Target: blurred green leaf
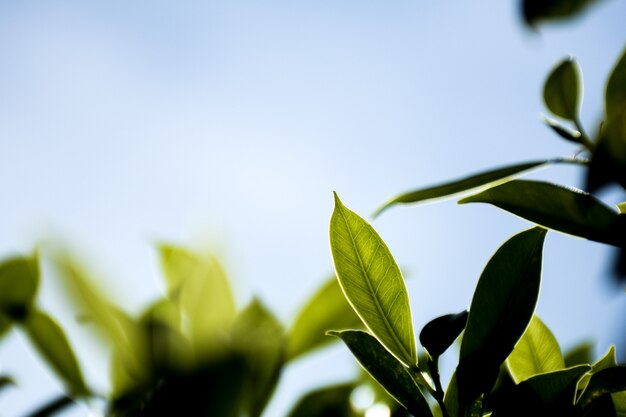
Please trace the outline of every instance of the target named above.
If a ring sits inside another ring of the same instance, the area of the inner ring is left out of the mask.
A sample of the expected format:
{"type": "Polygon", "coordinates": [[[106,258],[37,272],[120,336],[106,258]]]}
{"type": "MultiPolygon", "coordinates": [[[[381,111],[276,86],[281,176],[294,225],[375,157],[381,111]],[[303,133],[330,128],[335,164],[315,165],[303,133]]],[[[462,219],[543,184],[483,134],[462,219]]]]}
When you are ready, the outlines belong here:
{"type": "Polygon", "coordinates": [[[545,324],[535,315],[524,333],[507,359],[506,363],[514,380],[518,383],[535,375],[558,370],[565,368],[564,360],[559,346],[555,337],[545,324]]]}
{"type": "Polygon", "coordinates": [[[0,375],[0,391],[12,386],[15,386],[16,384],[13,378],[9,376],[5,375],[0,375]]]}
{"type": "Polygon", "coordinates": [[[626,366],[614,366],[597,371],[593,374],[586,388],[579,401],[579,403],[583,408],[587,406],[596,399],[605,394],[611,394],[626,391],[626,366]]]}
{"type": "Polygon", "coordinates": [[[543,93],[544,101],[548,109],[554,114],[558,116],[575,122],[578,118],[582,95],[582,84],[580,74],[580,68],[574,59],[570,58],[560,62],[552,71],[545,83],[543,93]]]}
{"type": "Polygon", "coordinates": [[[283,328],[273,315],[256,298],[236,319],[232,332],[232,345],[234,350],[244,358],[247,376],[245,384],[244,394],[246,407],[249,417],[256,417],[260,416],[276,386],[284,364],[286,343],[283,328]]]}
{"type": "Polygon", "coordinates": [[[408,295],[401,272],[385,243],[372,227],[366,221],[344,206],[335,193],[335,207],[330,223],[330,244],[338,279],[346,297],[356,312],[375,337],[395,356],[409,368],[417,363],[417,356],[408,295]]]}
{"type": "Polygon", "coordinates": [[[220,343],[228,333],[235,319],[236,309],[234,300],[228,280],[222,268],[216,259],[208,256],[204,257],[181,248],[169,245],[160,245],[160,249],[162,267],[168,284],[168,292],[174,301],[179,303],[189,326],[189,333],[192,344],[201,357],[209,357],[222,347],[220,343]]]}
{"type": "Polygon", "coordinates": [[[331,277],[305,305],[296,318],[289,332],[289,341],[287,355],[287,359],[291,360],[331,342],[335,339],[326,336],[325,332],[330,329],[358,328],[362,327],[362,323],[344,296],[336,277],[331,277]]]}
{"type": "Polygon", "coordinates": [[[333,386],[325,387],[311,392],[302,397],[290,412],[288,417],[356,417],[356,413],[353,412],[350,402],[350,396],[352,392],[356,387],[355,384],[350,383],[333,386]]]}
{"type": "Polygon", "coordinates": [[[411,413],[416,416],[432,416],[429,405],[410,374],[408,369],[384,348],[375,337],[366,332],[358,330],[346,330],[344,331],[331,331],[327,334],[341,338],[351,351],[364,369],[397,401],[411,413]]]}
{"type": "Polygon", "coordinates": [[[66,386],[73,395],[83,396],[89,394],[89,390],[85,384],[78,362],[62,328],[51,318],[46,314],[37,310],[33,310],[21,324],[33,345],[58,376],[64,381],[66,386]]]}
{"type": "Polygon", "coordinates": [[[541,274],[542,250],[546,232],[543,228],[536,227],[515,235],[502,245],[488,262],[478,282],[472,301],[467,324],[461,346],[459,363],[456,374],[460,404],[465,408],[480,395],[491,390],[499,373],[499,368],[511,352],[532,318],[539,292],[541,274]]]}
{"type": "MultiPolygon", "coordinates": [[[[31,257],[18,256],[6,259],[0,263],[0,311],[14,320],[22,320],[28,314],[28,310],[33,302],[39,285],[39,273],[38,258],[36,254],[31,257]]],[[[6,330],[8,326],[0,319],[0,333],[6,330]]]]}
{"type": "Polygon", "coordinates": [[[419,335],[420,342],[432,358],[436,359],[446,351],[463,331],[467,322],[468,312],[465,310],[457,314],[449,314],[434,319],[425,325],[419,335]]]}
{"type": "Polygon", "coordinates": [[[618,226],[619,222],[617,211],[603,203],[593,196],[577,189],[539,181],[515,180],[460,200],[459,204],[479,202],[484,203],[489,203],[518,216],[547,228],[596,241],[621,246],[623,237],[618,226]]]}
{"type": "Polygon", "coordinates": [[[592,192],[614,181],[626,189],[626,49],[624,51],[613,69],[608,81],[605,93],[605,119],[602,125],[597,145],[592,157],[587,179],[586,189],[592,192]]]}
{"type": "Polygon", "coordinates": [[[579,131],[570,129],[561,125],[560,123],[555,120],[548,118],[543,119],[547,125],[556,133],[562,138],[568,141],[578,144],[584,144],[581,133],[579,131]]]}
{"type": "Polygon", "coordinates": [[[559,159],[543,160],[522,163],[518,164],[486,171],[463,178],[428,187],[407,192],[394,197],[385,203],[375,212],[374,216],[377,216],[389,207],[399,204],[408,204],[415,203],[452,196],[459,193],[472,190],[479,187],[500,182],[504,182],[514,176],[529,170],[553,163],[564,162],[571,162],[571,160],[559,159]]]}
{"type": "Polygon", "coordinates": [[[619,392],[610,394],[614,407],[617,417],[622,417],[626,416],[626,392],[619,392]]]}
{"type": "Polygon", "coordinates": [[[590,342],[584,342],[570,349],[569,351],[565,353],[564,358],[565,366],[570,367],[581,364],[591,364],[592,360],[592,353],[594,345],[590,342]]]}
{"type": "Polygon", "coordinates": [[[2,313],[0,313],[0,341],[4,336],[10,329],[13,323],[10,317],[2,313]]]}
{"type": "Polygon", "coordinates": [[[75,400],[65,395],[61,396],[52,400],[46,403],[34,411],[28,414],[26,417],[47,417],[55,415],[60,414],[61,411],[65,410],[69,407],[77,405],[75,400]]]}
{"type": "Polygon", "coordinates": [[[61,278],[70,291],[73,300],[86,314],[105,338],[112,345],[115,357],[120,360],[119,365],[123,367],[128,376],[135,381],[142,381],[147,377],[148,369],[146,350],[146,341],[139,325],[124,312],[112,304],[104,294],[96,286],[84,271],[69,257],[60,255],[56,259],[56,264],[61,278]]]}
{"type": "Polygon", "coordinates": [[[523,16],[527,24],[532,26],[541,21],[563,20],[572,18],[581,13],[588,7],[599,0],[523,0],[522,5],[523,16]]]}

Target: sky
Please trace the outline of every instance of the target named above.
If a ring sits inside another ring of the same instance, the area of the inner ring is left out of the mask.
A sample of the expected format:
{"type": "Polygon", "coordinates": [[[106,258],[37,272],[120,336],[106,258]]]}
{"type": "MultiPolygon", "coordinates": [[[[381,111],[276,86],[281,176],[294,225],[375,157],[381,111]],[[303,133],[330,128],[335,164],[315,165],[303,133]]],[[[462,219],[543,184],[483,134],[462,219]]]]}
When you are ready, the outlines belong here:
{"type": "MultiPolygon", "coordinates": [[[[83,2],[65,1],[0,2],[0,257],[29,252],[40,242],[62,240],[78,251],[118,303],[133,314],[164,291],[154,244],[165,241],[214,251],[222,259],[235,286],[240,307],[256,294],[287,326],[304,301],[333,272],[327,233],[335,190],[346,205],[365,217],[396,193],[508,163],[573,154],[576,149],[555,137],[542,123],[541,86],[550,69],[562,58],[573,55],[582,66],[585,88],[582,119],[588,130],[595,131],[601,115],[605,79],[624,47],[626,1],[605,0],[572,23],[543,26],[535,33],[521,24],[518,1],[424,3],[415,0],[373,1],[134,1],[83,2]]],[[[372,222],[410,278],[407,282],[416,330],[432,318],[467,308],[482,268],[501,242],[531,225],[487,205],[456,205],[453,200],[421,206],[391,209],[372,222]]],[[[626,311],[623,290],[611,284],[606,274],[611,253],[602,245],[550,232],[545,247],[542,291],[537,311],[566,349],[583,340],[595,340],[600,355],[615,341],[626,311]]],[[[21,386],[0,396],[3,417],[19,416],[58,393],[61,388],[19,333],[0,344],[0,372],[14,375],[21,386]]],[[[287,370],[266,416],[282,416],[305,390],[354,376],[356,367],[346,348],[337,346],[296,363],[287,370]]],[[[44,271],[41,302],[66,328],[90,382],[106,386],[104,350],[74,318],[53,278],[44,271]]],[[[581,169],[565,165],[534,173],[530,176],[580,187],[581,169]]],[[[606,194],[609,203],[622,196],[606,194]]]]}

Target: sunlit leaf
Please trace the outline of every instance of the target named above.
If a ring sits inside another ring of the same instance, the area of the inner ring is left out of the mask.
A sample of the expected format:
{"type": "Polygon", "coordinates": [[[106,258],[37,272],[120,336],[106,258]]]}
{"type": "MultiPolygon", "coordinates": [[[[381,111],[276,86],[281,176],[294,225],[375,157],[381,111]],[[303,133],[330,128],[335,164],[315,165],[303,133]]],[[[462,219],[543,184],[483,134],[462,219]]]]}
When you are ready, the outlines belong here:
{"type": "Polygon", "coordinates": [[[616,210],[606,205],[592,195],[576,189],[539,181],[516,180],[459,200],[460,204],[477,202],[488,203],[542,226],[551,229],[596,241],[620,246],[624,238],[620,232],[618,214],[616,210]]]}
{"type": "Polygon", "coordinates": [[[70,392],[74,395],[87,395],[89,391],[85,384],[80,368],[74,353],[61,327],[51,318],[46,314],[40,311],[34,310],[28,316],[21,324],[33,345],[58,376],[63,380],[70,392]]]}
{"type": "Polygon", "coordinates": [[[522,0],[523,16],[527,24],[532,25],[538,22],[545,21],[560,20],[572,18],[581,13],[588,7],[594,3],[599,2],[598,0],[522,0]]]}
{"type": "MultiPolygon", "coordinates": [[[[28,313],[29,306],[32,304],[39,285],[39,269],[37,255],[30,257],[26,257],[18,256],[6,259],[0,263],[0,311],[5,315],[10,317],[15,320],[22,320],[28,313]]],[[[0,320],[0,333],[8,327],[0,320]]]]}
{"type": "Polygon", "coordinates": [[[168,291],[171,297],[179,303],[189,326],[189,335],[193,345],[200,356],[210,357],[220,346],[219,342],[229,332],[235,317],[236,309],[231,289],[227,278],[222,268],[216,259],[208,256],[204,257],[181,248],[168,245],[160,245],[160,250],[162,267],[168,284],[168,291]]]}
{"type": "Polygon", "coordinates": [[[338,280],[346,297],[356,312],[371,332],[389,351],[406,365],[410,367],[418,363],[408,295],[401,272],[385,243],[373,228],[366,221],[344,206],[335,193],[335,207],[330,224],[330,245],[338,280]]]}
{"type": "Polygon", "coordinates": [[[244,358],[246,369],[246,386],[244,390],[245,406],[250,417],[256,417],[260,416],[276,386],[284,363],[286,343],[283,328],[274,316],[256,298],[236,319],[232,332],[232,345],[234,350],[244,358]]]}
{"type": "Polygon", "coordinates": [[[454,180],[436,185],[407,192],[394,197],[377,209],[375,216],[379,215],[383,211],[392,206],[399,204],[410,204],[415,203],[452,196],[466,191],[470,191],[482,186],[503,182],[512,178],[518,174],[552,163],[565,162],[571,162],[571,160],[561,159],[555,159],[553,160],[545,160],[533,161],[489,170],[460,179],[454,180]]]}
{"type": "Polygon", "coordinates": [[[364,369],[375,379],[376,379],[385,390],[411,413],[416,416],[432,416],[429,406],[410,374],[408,369],[384,348],[375,337],[366,332],[358,330],[346,330],[344,331],[332,331],[327,334],[341,338],[351,351],[364,369]]]}
{"type": "Polygon", "coordinates": [[[461,346],[459,364],[456,373],[460,403],[466,407],[481,394],[487,392],[493,387],[501,365],[511,352],[532,318],[539,292],[541,273],[542,251],[546,230],[541,228],[535,227],[514,236],[502,245],[488,262],[479,280],[472,301],[467,324],[461,346]]]}
{"type": "Polygon", "coordinates": [[[576,61],[570,58],[563,61],[554,68],[545,83],[543,93],[544,101],[548,109],[554,114],[560,117],[574,121],[578,119],[579,110],[582,98],[582,86],[580,74],[580,69],[576,61]]]}
{"type": "Polygon", "coordinates": [[[564,360],[560,348],[556,339],[552,333],[538,317],[534,316],[531,322],[511,353],[506,362],[515,382],[519,382],[527,379],[535,375],[558,370],[565,368],[564,360]]]}
{"type": "Polygon", "coordinates": [[[350,395],[355,388],[355,384],[349,383],[339,385],[326,387],[310,392],[300,399],[288,415],[288,417],[356,417],[356,414],[352,410],[350,402],[350,395]]]}
{"type": "Polygon", "coordinates": [[[289,332],[289,339],[287,359],[290,360],[336,340],[325,335],[326,331],[330,329],[353,329],[362,327],[362,323],[346,299],[335,276],[331,277],[305,305],[296,318],[289,332]]]}
{"type": "Polygon", "coordinates": [[[434,319],[425,325],[419,336],[420,342],[432,358],[436,358],[443,354],[451,345],[461,333],[464,329],[467,321],[468,312],[465,310],[457,314],[451,314],[442,316],[434,319]]]}

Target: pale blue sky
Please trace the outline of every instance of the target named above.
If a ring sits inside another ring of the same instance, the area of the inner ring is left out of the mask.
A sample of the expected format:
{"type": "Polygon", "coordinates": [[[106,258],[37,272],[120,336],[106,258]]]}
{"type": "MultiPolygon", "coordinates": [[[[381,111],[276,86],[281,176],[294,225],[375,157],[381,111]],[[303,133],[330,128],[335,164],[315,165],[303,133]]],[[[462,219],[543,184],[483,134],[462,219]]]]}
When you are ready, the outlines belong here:
{"type": "MultiPolygon", "coordinates": [[[[625,45],[626,1],[607,0],[573,24],[546,27],[537,35],[520,24],[517,1],[449,2],[438,4],[404,0],[400,1],[205,2],[195,1],[24,2],[0,4],[0,203],[0,254],[27,252],[40,240],[63,235],[91,260],[121,305],[134,312],[160,292],[159,273],[153,243],[162,240],[216,249],[236,283],[241,304],[257,293],[285,323],[332,269],[327,233],[334,189],[347,206],[366,216],[393,193],[509,162],[570,154],[575,150],[542,126],[541,86],[548,70],[569,53],[580,61],[585,79],[583,120],[592,131],[600,118],[605,77],[625,45]]],[[[435,316],[467,308],[478,276],[487,259],[505,239],[529,224],[484,205],[458,206],[451,202],[391,210],[373,222],[401,264],[411,273],[409,285],[416,329],[435,316]]],[[[566,347],[586,338],[597,339],[599,352],[607,348],[626,310],[624,297],[604,284],[608,251],[601,245],[551,233],[546,242],[544,283],[538,311],[566,347]]],[[[0,368],[17,376],[21,387],[0,397],[4,417],[18,416],[59,389],[18,335],[0,345],[0,368]]],[[[337,347],[288,369],[267,416],[282,416],[304,389],[350,376],[356,368],[345,349],[337,347]]],[[[95,384],[104,384],[102,353],[62,305],[53,281],[44,281],[43,302],[67,326],[87,374],[95,384]]],[[[579,186],[581,172],[574,167],[560,167],[532,175],[579,186]]]]}

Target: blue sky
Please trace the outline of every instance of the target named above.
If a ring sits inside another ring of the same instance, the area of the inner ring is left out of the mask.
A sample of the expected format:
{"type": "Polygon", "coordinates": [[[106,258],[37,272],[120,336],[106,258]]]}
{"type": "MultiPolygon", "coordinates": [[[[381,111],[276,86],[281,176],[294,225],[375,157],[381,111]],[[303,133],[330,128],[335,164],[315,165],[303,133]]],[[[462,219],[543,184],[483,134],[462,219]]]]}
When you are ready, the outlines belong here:
{"type": "MultiPolygon", "coordinates": [[[[327,234],[335,189],[346,205],[366,216],[391,194],[514,161],[571,154],[575,150],[542,126],[541,85],[550,68],[561,58],[573,54],[582,66],[585,83],[583,121],[592,132],[600,119],[605,78],[624,46],[626,2],[606,0],[572,24],[549,26],[534,34],[520,23],[517,1],[464,2],[457,0],[435,5],[410,1],[124,2],[25,2],[0,4],[0,198],[0,253],[30,252],[37,242],[61,237],[79,249],[122,306],[134,313],[162,291],[154,243],[162,240],[213,250],[222,257],[237,289],[240,305],[257,293],[287,325],[301,303],[332,271],[327,234]]],[[[502,241],[530,225],[488,206],[457,206],[453,201],[388,211],[373,223],[412,278],[408,284],[417,328],[435,316],[466,309],[482,267],[502,241]]],[[[544,282],[538,312],[566,347],[588,338],[597,340],[599,352],[607,349],[626,310],[620,291],[606,285],[607,249],[598,244],[551,233],[546,242],[544,282]]],[[[60,389],[17,334],[0,345],[0,370],[15,374],[22,387],[0,398],[7,416],[19,415],[60,389]]],[[[290,368],[267,415],[283,415],[302,390],[351,376],[356,368],[346,350],[338,346],[290,368]]],[[[52,279],[44,281],[42,302],[66,325],[90,379],[101,386],[106,380],[101,350],[74,321],[52,279]]],[[[573,167],[558,167],[532,175],[580,186],[580,171],[573,167]]]]}

